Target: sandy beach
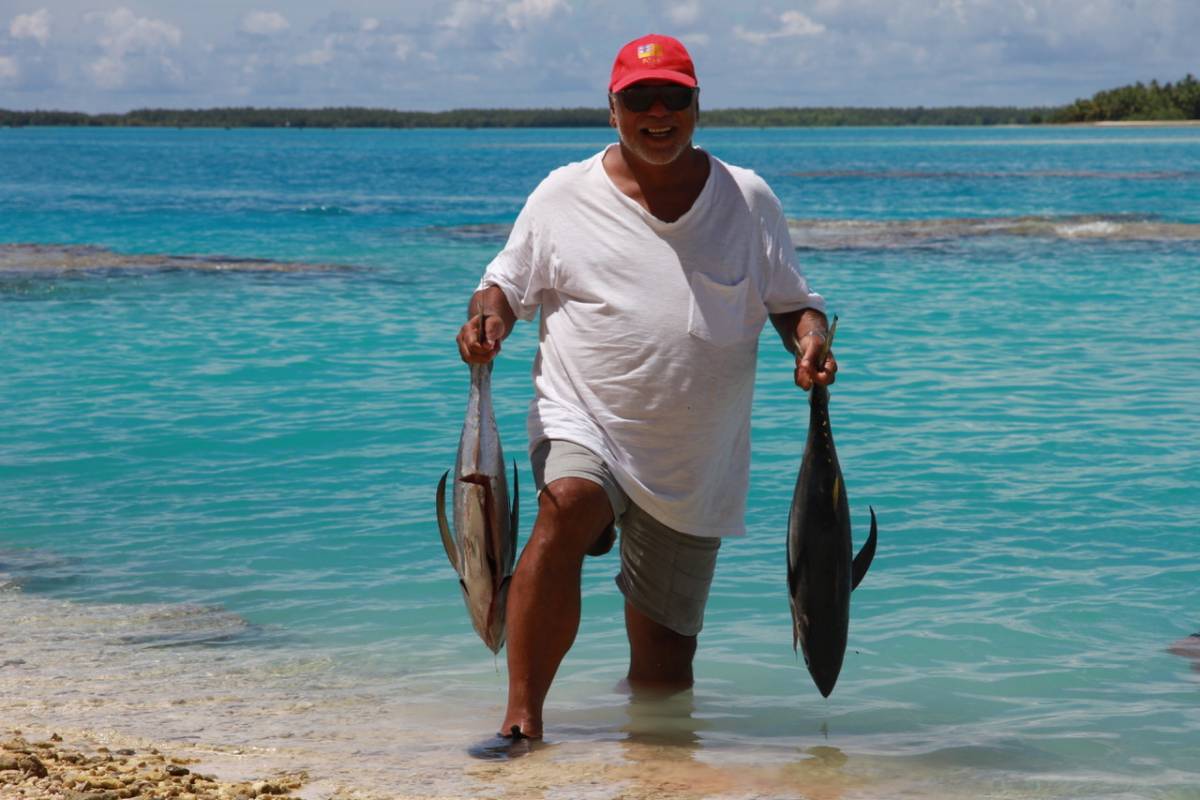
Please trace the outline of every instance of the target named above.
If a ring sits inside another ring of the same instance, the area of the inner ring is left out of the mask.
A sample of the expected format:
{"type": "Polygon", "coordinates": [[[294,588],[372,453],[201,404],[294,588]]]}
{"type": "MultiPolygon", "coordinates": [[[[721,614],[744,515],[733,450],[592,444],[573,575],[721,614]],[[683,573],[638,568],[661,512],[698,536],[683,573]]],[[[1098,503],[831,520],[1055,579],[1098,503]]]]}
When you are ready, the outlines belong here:
{"type": "MultiPolygon", "coordinates": [[[[450,792],[442,781],[431,780],[422,791],[412,785],[412,765],[395,765],[397,790],[391,791],[340,784],[306,770],[282,769],[283,755],[216,745],[172,746],[167,750],[146,741],[95,731],[49,732],[18,727],[0,733],[0,798],[31,800],[114,800],[139,797],[174,798],[181,800],[246,800],[264,797],[327,798],[333,800],[446,800],[464,798],[620,798],[624,800],[727,798],[799,798],[833,800],[850,794],[860,797],[887,797],[887,786],[847,768],[848,757],[835,748],[815,747],[793,764],[712,764],[692,758],[689,749],[676,743],[647,741],[622,744],[620,757],[608,750],[547,744],[524,758],[506,762],[463,761],[460,768],[449,767],[443,779],[460,784],[450,792]]],[[[922,791],[924,797],[941,795],[922,791]]]]}

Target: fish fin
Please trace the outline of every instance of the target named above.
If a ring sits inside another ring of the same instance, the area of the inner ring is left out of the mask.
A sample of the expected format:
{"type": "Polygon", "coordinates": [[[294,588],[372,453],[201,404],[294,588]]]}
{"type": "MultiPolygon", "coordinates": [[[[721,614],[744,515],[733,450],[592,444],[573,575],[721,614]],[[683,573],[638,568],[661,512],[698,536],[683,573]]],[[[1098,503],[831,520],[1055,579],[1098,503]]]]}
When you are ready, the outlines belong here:
{"type": "Polygon", "coordinates": [[[867,540],[853,561],[851,590],[857,587],[867,572],[875,554],[877,538],[877,526],[875,512],[871,506],[871,526],[869,535],[867,540]]]}
{"type": "Polygon", "coordinates": [[[448,469],[440,480],[437,488],[436,499],[437,518],[443,545],[449,560],[457,573],[461,574],[458,557],[457,548],[451,533],[448,520],[445,511],[445,487],[448,474],[448,469]]]}
{"type": "Polygon", "coordinates": [[[514,550],[517,540],[517,535],[519,516],[519,477],[516,460],[514,458],[513,463],[513,498],[510,519],[510,535],[512,539],[514,550]]]}
{"type": "Polygon", "coordinates": [[[835,509],[838,507],[841,490],[841,476],[837,475],[834,479],[832,490],[832,502],[835,509]]]}
{"type": "Polygon", "coordinates": [[[793,649],[794,653],[798,653],[799,645],[799,634],[796,604],[794,597],[789,597],[789,603],[792,617],[793,649]]]}
{"type": "Polygon", "coordinates": [[[497,591],[495,600],[500,615],[506,619],[507,607],[507,596],[511,582],[511,575],[506,575],[503,578],[497,591]]]}

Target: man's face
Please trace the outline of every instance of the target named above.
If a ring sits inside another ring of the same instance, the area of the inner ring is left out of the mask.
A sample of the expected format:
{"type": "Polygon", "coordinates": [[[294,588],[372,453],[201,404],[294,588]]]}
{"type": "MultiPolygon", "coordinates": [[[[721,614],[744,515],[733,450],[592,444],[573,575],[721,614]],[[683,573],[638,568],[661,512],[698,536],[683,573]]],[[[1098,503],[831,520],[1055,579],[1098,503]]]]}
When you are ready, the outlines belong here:
{"type": "MultiPolygon", "coordinates": [[[[680,158],[690,147],[698,116],[698,90],[688,107],[680,111],[671,111],[658,99],[648,110],[641,112],[629,111],[624,105],[618,93],[610,94],[610,125],[617,129],[622,143],[639,160],[655,165],[668,165],[680,158]]],[[[668,81],[652,80],[639,82],[635,86],[640,87],[673,85],[668,81]]]]}

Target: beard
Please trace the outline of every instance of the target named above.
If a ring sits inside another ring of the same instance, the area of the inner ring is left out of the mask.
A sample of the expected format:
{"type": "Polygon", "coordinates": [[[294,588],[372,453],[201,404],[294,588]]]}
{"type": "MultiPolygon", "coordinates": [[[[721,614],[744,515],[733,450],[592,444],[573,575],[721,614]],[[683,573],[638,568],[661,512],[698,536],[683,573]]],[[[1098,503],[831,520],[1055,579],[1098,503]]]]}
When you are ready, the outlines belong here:
{"type": "Polygon", "coordinates": [[[660,142],[646,139],[639,130],[636,135],[632,137],[621,136],[621,144],[640,161],[657,166],[665,166],[675,162],[691,149],[692,145],[690,139],[676,142],[671,140],[660,142]]]}

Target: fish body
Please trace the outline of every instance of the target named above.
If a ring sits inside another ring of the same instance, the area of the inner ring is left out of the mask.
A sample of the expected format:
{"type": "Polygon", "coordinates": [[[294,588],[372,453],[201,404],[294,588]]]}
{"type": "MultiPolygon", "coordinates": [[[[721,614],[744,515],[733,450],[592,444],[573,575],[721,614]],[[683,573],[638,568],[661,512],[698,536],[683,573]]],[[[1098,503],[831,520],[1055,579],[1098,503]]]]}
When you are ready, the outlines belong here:
{"type": "Polygon", "coordinates": [[[437,489],[436,503],[439,527],[446,554],[457,572],[464,600],[476,632],[493,653],[498,653],[505,640],[505,606],[517,550],[518,488],[515,461],[512,502],[510,507],[504,459],[492,404],[490,383],[491,363],[470,366],[471,378],[467,409],[457,452],[452,489],[453,534],[450,529],[445,510],[445,491],[448,472],[443,475],[437,489]]]}
{"type": "Polygon", "coordinates": [[[877,535],[875,514],[872,508],[870,534],[859,555],[853,559],[849,506],[833,439],[828,410],[829,392],[825,386],[814,385],[810,391],[810,416],[808,437],[795,488],[789,516],[787,543],[787,578],[793,622],[793,645],[801,648],[809,671],[821,694],[826,697],[832,692],[840,673],[848,637],[850,594],[865,574],[874,555],[877,535]]]}

